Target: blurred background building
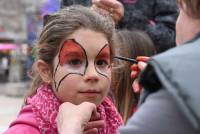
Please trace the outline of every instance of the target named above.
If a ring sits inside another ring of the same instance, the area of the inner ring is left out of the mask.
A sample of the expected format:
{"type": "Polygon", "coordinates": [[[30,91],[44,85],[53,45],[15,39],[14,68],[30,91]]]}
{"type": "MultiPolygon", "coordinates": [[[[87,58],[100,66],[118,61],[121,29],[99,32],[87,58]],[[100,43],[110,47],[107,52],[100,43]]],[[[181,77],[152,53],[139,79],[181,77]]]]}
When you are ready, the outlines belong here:
{"type": "Polygon", "coordinates": [[[37,38],[40,32],[43,25],[42,19],[45,14],[52,13],[60,9],[60,4],[59,0],[0,0],[0,103],[0,134],[4,131],[15,117],[16,117],[19,110],[23,101],[23,96],[26,92],[29,87],[30,80],[27,75],[27,73],[31,66],[33,62],[32,48],[34,47],[37,41],[37,38]]]}
{"type": "Polygon", "coordinates": [[[28,80],[27,72],[30,67],[33,60],[31,53],[31,50],[34,46],[36,42],[37,37],[39,34],[43,24],[42,19],[45,14],[52,13],[58,10],[60,6],[59,0],[1,0],[0,3],[0,82],[18,82],[24,80],[28,80]]]}

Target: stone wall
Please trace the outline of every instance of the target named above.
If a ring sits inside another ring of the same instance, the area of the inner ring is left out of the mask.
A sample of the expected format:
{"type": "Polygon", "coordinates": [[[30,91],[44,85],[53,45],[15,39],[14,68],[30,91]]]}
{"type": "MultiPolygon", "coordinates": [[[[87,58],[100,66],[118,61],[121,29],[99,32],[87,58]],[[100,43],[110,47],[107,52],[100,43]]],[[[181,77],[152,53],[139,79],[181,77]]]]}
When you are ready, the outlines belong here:
{"type": "Polygon", "coordinates": [[[37,11],[37,4],[36,0],[0,0],[0,26],[2,30],[0,32],[0,38],[10,38],[17,42],[24,41],[26,38],[26,21],[27,13],[30,12],[35,12],[36,9],[37,11]]]}

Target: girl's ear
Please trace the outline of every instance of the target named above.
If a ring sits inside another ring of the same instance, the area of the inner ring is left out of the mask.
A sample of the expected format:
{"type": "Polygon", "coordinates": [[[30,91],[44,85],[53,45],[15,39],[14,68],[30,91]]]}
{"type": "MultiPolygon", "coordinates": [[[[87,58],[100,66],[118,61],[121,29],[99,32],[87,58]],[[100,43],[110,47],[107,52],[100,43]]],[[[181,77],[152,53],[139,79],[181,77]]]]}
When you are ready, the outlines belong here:
{"type": "Polygon", "coordinates": [[[45,62],[46,61],[40,60],[38,60],[36,63],[37,70],[39,74],[44,82],[50,84],[52,82],[52,78],[51,67],[49,66],[50,65],[45,62]]]}

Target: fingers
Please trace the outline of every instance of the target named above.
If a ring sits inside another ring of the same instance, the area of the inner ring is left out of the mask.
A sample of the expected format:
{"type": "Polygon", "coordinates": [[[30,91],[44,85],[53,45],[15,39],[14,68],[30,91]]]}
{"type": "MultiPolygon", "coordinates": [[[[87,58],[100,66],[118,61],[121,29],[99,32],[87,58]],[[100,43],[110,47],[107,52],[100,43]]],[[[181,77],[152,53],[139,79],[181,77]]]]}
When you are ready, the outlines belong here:
{"type": "Polygon", "coordinates": [[[105,123],[104,120],[99,120],[95,121],[91,121],[86,124],[88,125],[86,125],[84,130],[87,130],[95,128],[100,128],[104,127],[105,123]]]}
{"type": "Polygon", "coordinates": [[[135,59],[138,61],[148,62],[146,61],[148,61],[150,57],[144,56],[139,56],[135,59]]]}
{"type": "Polygon", "coordinates": [[[139,70],[141,71],[145,69],[148,61],[150,58],[151,57],[143,56],[139,56],[135,59],[138,61],[137,67],[138,65],[139,70]]]}
{"type": "Polygon", "coordinates": [[[101,0],[92,0],[93,5],[91,6],[95,6],[94,5],[99,8],[103,9],[109,12],[109,7],[105,6],[104,4],[99,1],[101,0]]]}
{"type": "Polygon", "coordinates": [[[91,121],[99,120],[100,118],[100,113],[96,112],[93,112],[90,120],[91,121]]]}
{"type": "Polygon", "coordinates": [[[107,7],[118,8],[119,6],[119,2],[115,0],[101,0],[101,3],[105,5],[107,7]]]}
{"type": "Polygon", "coordinates": [[[98,119],[100,115],[99,114],[97,111],[96,106],[95,104],[88,102],[84,102],[80,104],[79,107],[79,112],[83,111],[82,112],[82,114],[85,118],[85,122],[87,122],[91,119],[92,115],[94,119],[98,119]]]}
{"type": "Polygon", "coordinates": [[[92,4],[99,8],[101,8],[109,12],[110,6],[108,6],[108,7],[101,2],[101,0],[92,0],[92,4]]]}
{"type": "Polygon", "coordinates": [[[71,118],[73,120],[80,120],[80,122],[85,123],[86,123],[90,120],[92,115],[94,116],[94,119],[98,119],[100,115],[97,113],[96,106],[95,104],[88,102],[84,102],[79,105],[75,105],[71,103],[67,102],[64,103],[63,102],[59,108],[59,112],[57,117],[58,119],[58,123],[62,124],[62,123],[64,120],[67,121],[67,119],[71,118]]]}
{"type": "Polygon", "coordinates": [[[113,7],[117,7],[117,5],[116,0],[92,0],[92,4],[93,4],[100,7],[103,6],[107,8],[105,9],[111,8],[109,7],[115,8],[113,7]]]}
{"type": "Polygon", "coordinates": [[[140,93],[140,92],[142,88],[139,83],[138,79],[135,79],[132,85],[133,91],[136,93],[140,93]]]}
{"type": "Polygon", "coordinates": [[[147,63],[149,59],[149,57],[143,56],[139,56],[135,59],[139,62],[137,64],[133,64],[131,67],[132,72],[131,73],[131,78],[137,78],[140,72],[146,68],[147,63]]]}
{"type": "Polygon", "coordinates": [[[92,128],[94,129],[91,129],[84,131],[84,134],[98,134],[98,129],[96,128],[92,128]]]}
{"type": "Polygon", "coordinates": [[[147,64],[148,63],[139,61],[137,65],[140,71],[144,70],[146,68],[147,64]]]}
{"type": "Polygon", "coordinates": [[[120,1],[114,0],[92,0],[93,5],[98,6],[96,7],[106,10],[109,14],[110,12],[110,15],[116,23],[124,16],[124,8],[122,4],[123,3],[118,2],[120,1]]]}
{"type": "Polygon", "coordinates": [[[138,71],[139,71],[139,69],[137,65],[138,64],[134,64],[131,66],[131,70],[138,71]]]}
{"type": "Polygon", "coordinates": [[[137,78],[140,72],[140,69],[137,64],[133,64],[131,67],[132,72],[131,73],[131,78],[136,79],[133,81],[132,88],[135,93],[139,93],[141,91],[142,87],[139,85],[138,78],[137,78]]]}
{"type": "MultiPolygon", "coordinates": [[[[84,109],[88,109],[87,110],[92,112],[97,113],[96,106],[95,104],[88,102],[84,102],[80,104],[80,107],[84,109]]],[[[91,114],[92,114],[92,113],[91,112],[91,114]]]]}
{"type": "Polygon", "coordinates": [[[131,67],[131,78],[135,79],[132,85],[133,90],[135,93],[139,93],[140,92],[142,88],[140,84],[139,85],[138,77],[141,71],[145,69],[147,65],[147,63],[149,59],[149,57],[143,56],[139,56],[135,59],[139,62],[137,64],[133,64],[131,67]]]}
{"type": "Polygon", "coordinates": [[[137,78],[139,73],[139,69],[137,65],[138,64],[133,64],[131,67],[132,72],[131,73],[131,78],[137,78]]]}

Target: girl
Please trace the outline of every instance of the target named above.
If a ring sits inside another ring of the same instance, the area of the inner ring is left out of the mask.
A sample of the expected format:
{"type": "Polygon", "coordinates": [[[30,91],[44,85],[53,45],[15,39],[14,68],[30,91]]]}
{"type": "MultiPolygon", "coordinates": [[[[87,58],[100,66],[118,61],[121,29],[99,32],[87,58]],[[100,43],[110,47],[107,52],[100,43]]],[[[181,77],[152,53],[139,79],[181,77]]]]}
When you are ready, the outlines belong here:
{"type": "Polygon", "coordinates": [[[107,133],[112,134],[116,133],[116,129],[123,124],[122,120],[113,104],[106,96],[110,88],[111,78],[111,68],[112,58],[114,53],[113,48],[113,43],[112,39],[114,28],[114,24],[109,17],[103,16],[96,12],[88,8],[80,6],[72,6],[61,10],[56,13],[45,17],[44,27],[40,35],[36,53],[37,55],[37,59],[34,65],[36,69],[34,76],[32,87],[32,93],[27,96],[25,105],[20,112],[17,119],[13,122],[5,133],[5,134],[16,133],[26,133],[37,134],[42,133],[55,134],[59,132],[56,123],[56,119],[59,107],[63,102],[70,102],[76,105],[86,101],[96,104],[100,117],[91,118],[91,123],[88,123],[88,127],[86,127],[85,132],[91,132],[90,130],[96,131],[97,129],[91,129],[99,126],[91,125],[92,122],[103,120],[104,126],[98,127],[98,133],[107,133]]]}
{"type": "MultiPolygon", "coordinates": [[[[116,66],[112,69],[114,69],[113,74],[114,75],[113,80],[113,89],[114,95],[116,98],[116,103],[118,110],[122,116],[124,121],[126,122],[131,116],[135,110],[139,98],[139,94],[134,92],[132,89],[132,84],[134,80],[130,78],[131,70],[130,70],[132,63],[116,60],[115,62],[116,66]]],[[[151,56],[155,53],[155,49],[152,41],[149,36],[145,33],[141,31],[137,30],[130,31],[126,30],[118,30],[116,34],[116,44],[118,49],[117,53],[122,56],[131,58],[136,59],[136,57],[141,56],[151,56]]]]}

